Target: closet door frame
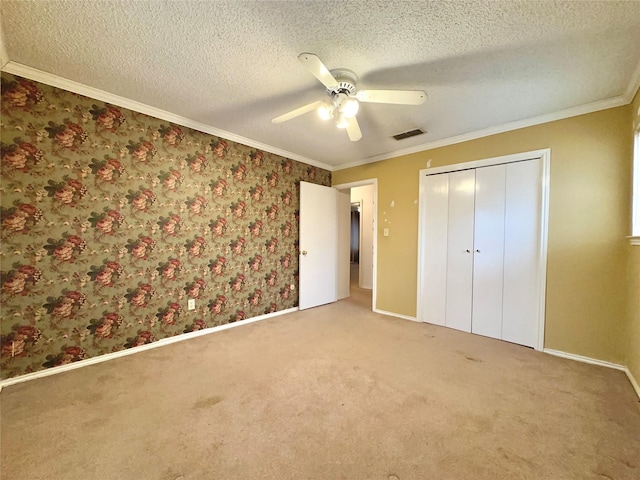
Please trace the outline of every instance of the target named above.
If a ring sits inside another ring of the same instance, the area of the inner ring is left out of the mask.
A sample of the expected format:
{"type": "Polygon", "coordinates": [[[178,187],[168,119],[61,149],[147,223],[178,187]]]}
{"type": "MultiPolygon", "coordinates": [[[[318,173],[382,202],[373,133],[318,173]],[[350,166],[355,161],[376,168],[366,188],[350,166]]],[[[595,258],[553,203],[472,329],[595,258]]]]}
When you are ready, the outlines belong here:
{"type": "Polygon", "coordinates": [[[542,167],[541,176],[540,219],[540,231],[538,258],[539,266],[538,270],[539,274],[536,282],[538,291],[537,334],[537,340],[534,348],[539,351],[543,351],[544,345],[546,287],[546,274],[548,239],[549,198],[549,186],[551,149],[537,150],[508,155],[424,169],[419,171],[419,210],[418,243],[417,311],[419,321],[423,321],[423,308],[422,291],[425,282],[423,241],[427,238],[425,228],[426,196],[424,192],[425,187],[423,179],[430,175],[446,173],[495,165],[505,164],[540,158],[542,167]]]}

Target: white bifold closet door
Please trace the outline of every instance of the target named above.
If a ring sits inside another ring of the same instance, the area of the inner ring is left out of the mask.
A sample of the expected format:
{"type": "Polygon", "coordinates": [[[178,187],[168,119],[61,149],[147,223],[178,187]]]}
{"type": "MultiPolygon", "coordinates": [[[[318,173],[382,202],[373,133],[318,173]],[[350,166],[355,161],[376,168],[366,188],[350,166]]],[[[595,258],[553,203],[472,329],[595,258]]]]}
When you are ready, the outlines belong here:
{"type": "Polygon", "coordinates": [[[477,169],[475,173],[475,213],[473,255],[473,295],[472,308],[473,316],[471,332],[495,338],[501,338],[503,300],[504,231],[506,165],[497,165],[477,169]]]}
{"type": "Polygon", "coordinates": [[[533,347],[538,344],[539,306],[538,280],[540,264],[541,188],[541,160],[535,159],[473,169],[430,175],[423,179],[421,198],[422,219],[421,272],[421,317],[423,321],[533,347]]]}
{"type": "Polygon", "coordinates": [[[446,312],[447,288],[446,282],[447,271],[448,214],[449,194],[449,176],[445,174],[428,176],[423,179],[424,188],[421,194],[421,207],[426,219],[423,236],[422,257],[422,302],[425,307],[421,313],[421,317],[424,322],[445,326],[446,312]]]}
{"type": "Polygon", "coordinates": [[[448,223],[447,260],[446,291],[446,317],[445,326],[470,332],[472,323],[473,262],[475,174],[475,170],[464,170],[448,174],[449,182],[448,223]]]}

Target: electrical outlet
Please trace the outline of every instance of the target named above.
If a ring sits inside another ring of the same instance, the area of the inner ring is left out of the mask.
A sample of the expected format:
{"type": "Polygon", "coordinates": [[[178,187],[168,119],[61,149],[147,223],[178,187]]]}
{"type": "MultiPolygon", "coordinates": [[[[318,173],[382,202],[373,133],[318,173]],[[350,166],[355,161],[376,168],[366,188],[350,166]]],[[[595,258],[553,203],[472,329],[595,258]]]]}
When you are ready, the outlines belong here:
{"type": "Polygon", "coordinates": [[[194,310],[196,307],[195,303],[195,299],[188,299],[188,310],[194,310]]]}

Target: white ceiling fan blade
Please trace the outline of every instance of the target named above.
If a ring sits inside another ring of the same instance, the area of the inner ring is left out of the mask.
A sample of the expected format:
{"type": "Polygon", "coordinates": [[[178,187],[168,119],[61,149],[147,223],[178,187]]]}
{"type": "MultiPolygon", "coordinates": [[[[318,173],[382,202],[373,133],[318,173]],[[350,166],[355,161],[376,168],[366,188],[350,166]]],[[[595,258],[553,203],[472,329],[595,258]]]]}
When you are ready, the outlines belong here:
{"type": "Polygon", "coordinates": [[[356,93],[356,98],[360,101],[364,102],[393,104],[416,105],[420,105],[425,102],[427,96],[426,92],[422,91],[396,90],[361,90],[356,93]]]}
{"type": "Polygon", "coordinates": [[[296,117],[304,114],[318,108],[321,105],[325,103],[322,101],[317,101],[298,108],[289,112],[279,116],[272,119],[272,123],[281,123],[296,117]]]}
{"type": "Polygon", "coordinates": [[[330,89],[336,87],[338,83],[331,73],[318,57],[314,54],[310,53],[303,53],[298,56],[298,60],[323,84],[330,89]]]}
{"type": "Polygon", "coordinates": [[[346,129],[350,140],[353,142],[360,140],[362,138],[362,134],[359,125],[355,116],[347,119],[347,125],[346,129]]]}

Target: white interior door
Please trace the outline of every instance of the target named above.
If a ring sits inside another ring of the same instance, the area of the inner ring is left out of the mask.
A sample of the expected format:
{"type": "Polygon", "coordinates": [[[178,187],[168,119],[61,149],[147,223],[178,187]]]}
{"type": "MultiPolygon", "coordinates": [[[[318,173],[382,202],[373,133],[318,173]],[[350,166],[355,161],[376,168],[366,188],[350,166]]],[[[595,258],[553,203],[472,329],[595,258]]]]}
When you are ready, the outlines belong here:
{"type": "Polygon", "coordinates": [[[505,203],[505,190],[506,164],[480,168],[476,169],[475,216],[473,284],[472,333],[500,339],[502,331],[504,243],[505,203]]]}
{"type": "Polygon", "coordinates": [[[448,220],[448,208],[449,174],[444,174],[424,176],[421,182],[422,191],[421,196],[424,224],[423,222],[422,244],[418,247],[422,250],[421,269],[422,275],[420,296],[422,309],[421,316],[422,321],[438,325],[445,325],[447,292],[446,288],[447,270],[448,220]]]}
{"type": "Polygon", "coordinates": [[[333,188],[300,181],[300,225],[299,286],[299,309],[305,309],[337,301],[337,257],[338,253],[337,190],[333,188]]]}
{"type": "Polygon", "coordinates": [[[446,326],[471,333],[472,303],[473,257],[475,177],[475,169],[449,173],[447,265],[446,294],[446,326]]]}

